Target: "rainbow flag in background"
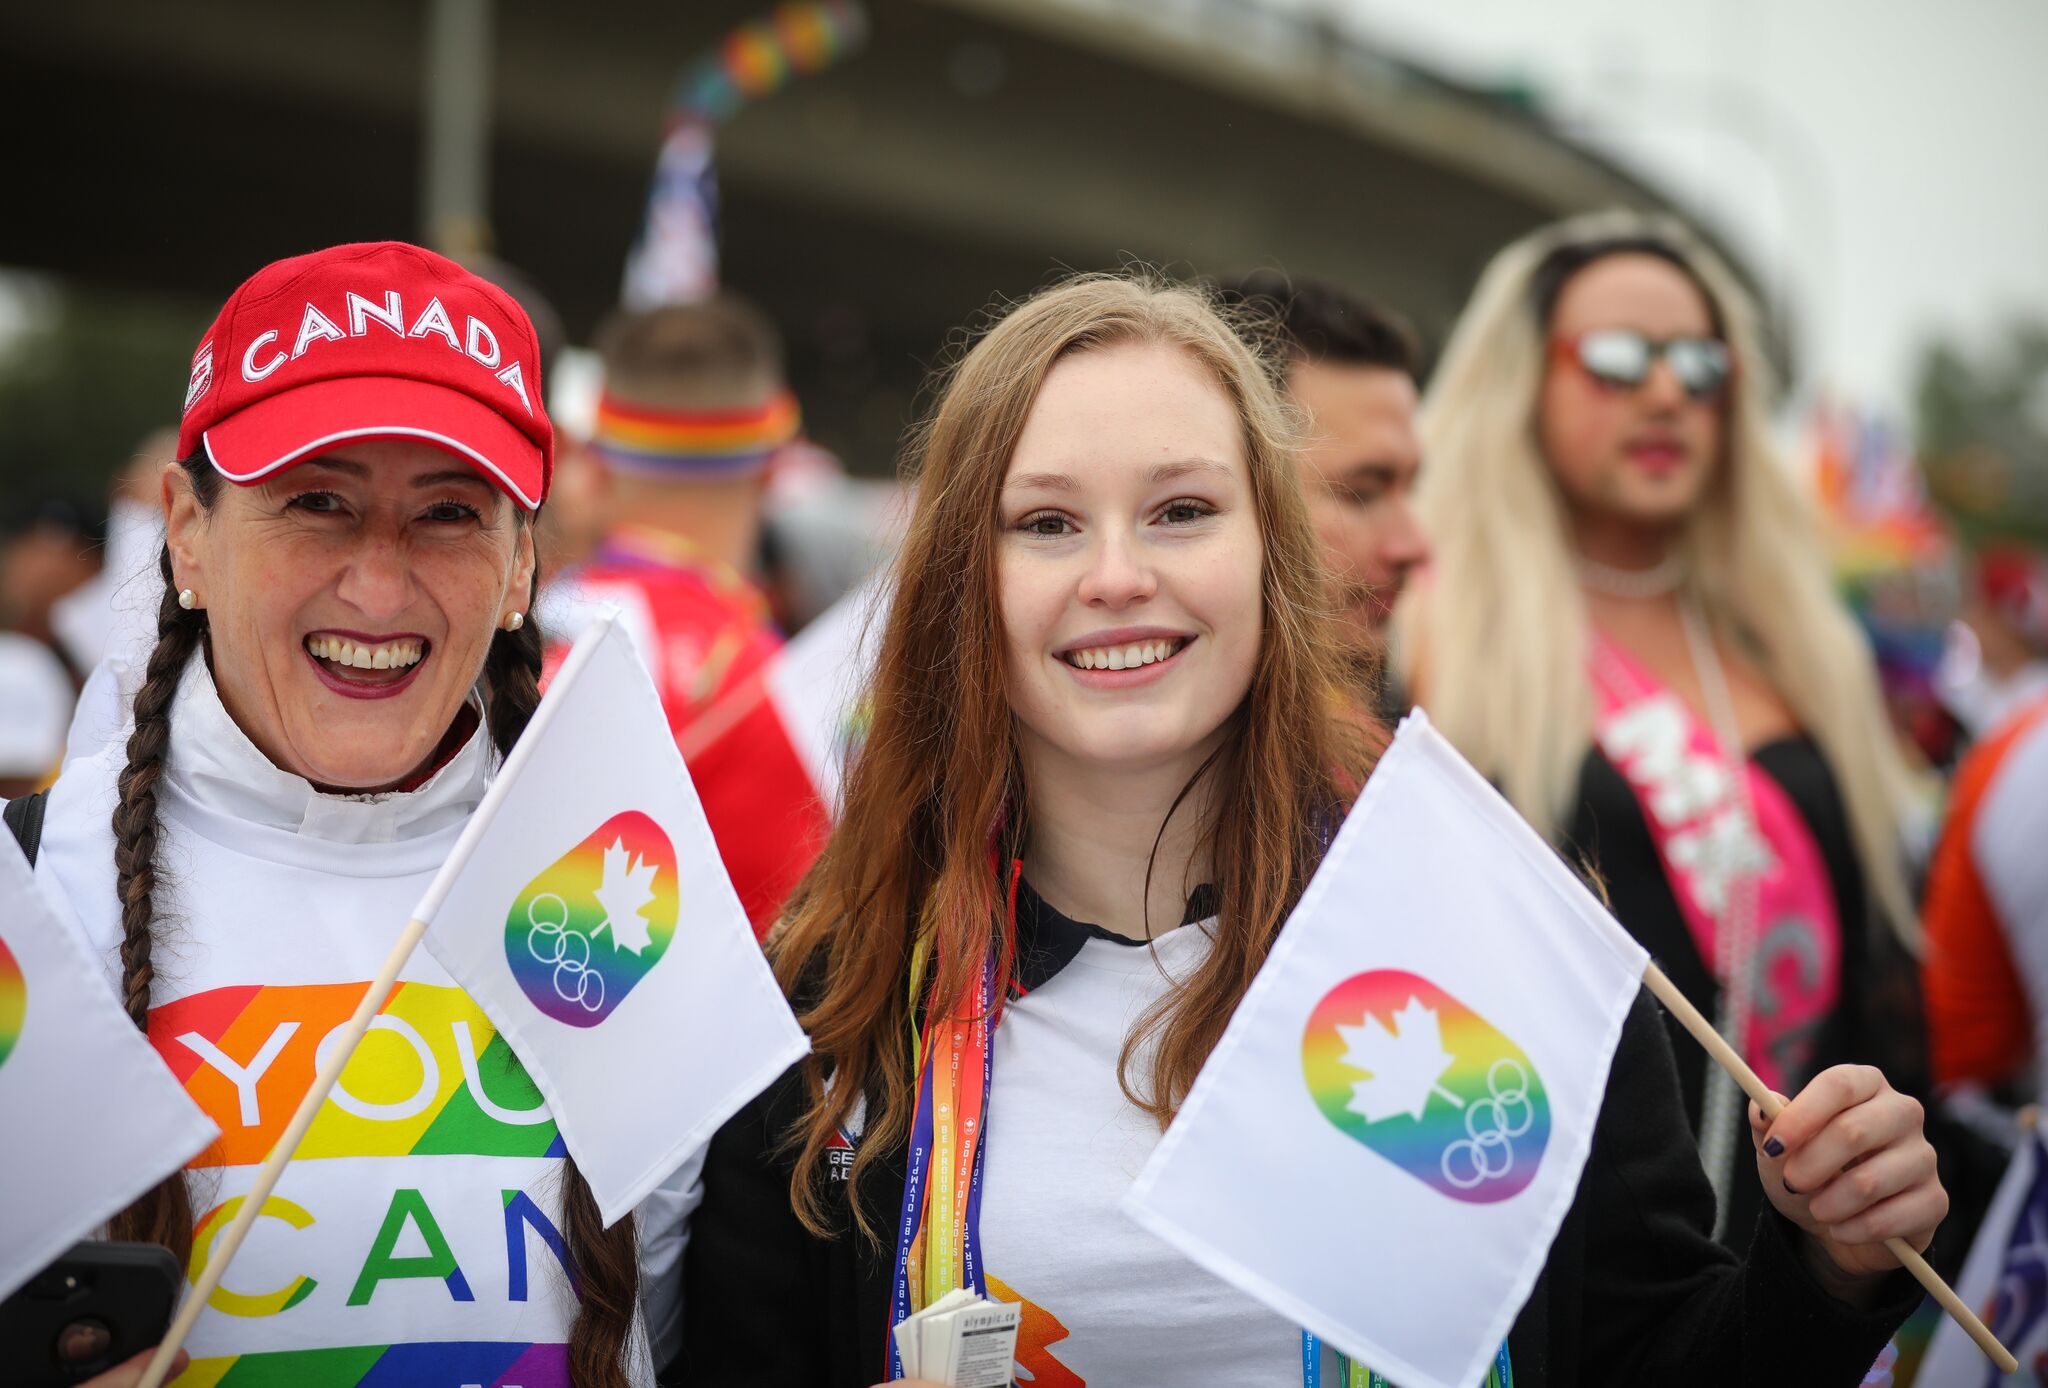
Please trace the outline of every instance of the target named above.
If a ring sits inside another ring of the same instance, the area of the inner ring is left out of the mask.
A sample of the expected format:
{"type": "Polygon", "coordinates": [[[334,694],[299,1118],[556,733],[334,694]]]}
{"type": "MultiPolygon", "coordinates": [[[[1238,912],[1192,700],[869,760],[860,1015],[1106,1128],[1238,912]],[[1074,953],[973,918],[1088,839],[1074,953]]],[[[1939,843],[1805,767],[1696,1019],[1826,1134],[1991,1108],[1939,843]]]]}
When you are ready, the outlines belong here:
{"type": "Polygon", "coordinates": [[[1922,475],[1904,436],[1874,413],[1824,404],[1813,409],[1808,421],[1812,484],[1833,566],[1838,575],[1850,582],[1919,568],[1942,560],[1950,551],[1949,532],[1931,502],[1922,475]]]}

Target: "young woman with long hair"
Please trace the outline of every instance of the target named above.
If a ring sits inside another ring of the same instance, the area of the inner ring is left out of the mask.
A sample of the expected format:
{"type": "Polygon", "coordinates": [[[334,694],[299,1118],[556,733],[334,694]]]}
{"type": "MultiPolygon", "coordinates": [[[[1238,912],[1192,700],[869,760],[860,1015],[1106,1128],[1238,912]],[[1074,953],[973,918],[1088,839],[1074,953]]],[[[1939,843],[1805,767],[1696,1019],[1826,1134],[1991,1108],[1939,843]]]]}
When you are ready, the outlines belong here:
{"type": "MultiPolygon", "coordinates": [[[[1898,832],[1905,771],[1886,722],[1867,645],[1830,587],[1817,530],[1770,436],[1771,367],[1749,296],[1713,254],[1669,218],[1610,212],[1547,227],[1502,251],[1484,273],[1446,348],[1424,407],[1423,518],[1435,548],[1432,573],[1402,611],[1401,665],[1419,704],[1534,825],[1599,870],[1619,917],[1774,1087],[1790,1092],[1830,1064],[1882,1055],[1863,1016],[1870,954],[1886,921],[1904,936],[1913,919],[1898,832]]],[[[1679,1046],[1680,1072],[1706,1167],[1722,1197],[1725,1236],[1744,1239],[1756,1209],[1740,1094],[1695,1046],[1679,1046]]]]}
{"type": "MultiPolygon", "coordinates": [[[[1115,1208],[1246,992],[1373,761],[1372,739],[1347,710],[1314,539],[1295,480],[1294,428],[1265,361],[1193,290],[1136,278],[1086,276],[1047,291],[1002,315],[954,366],[911,450],[918,497],[871,674],[872,725],[848,772],[841,826],[768,945],[815,1050],[723,1129],[710,1146],[686,1257],[681,1383],[858,1386],[890,1377],[889,1326],[964,1280],[1026,1305],[1019,1369],[1033,1384],[1289,1384],[1305,1374],[1302,1333],[1133,1226],[1115,1208]]],[[[1946,1205],[1913,1106],[1872,1071],[1837,1071],[1793,1101],[1759,1159],[1777,1207],[1745,1265],[1707,1238],[1712,1201],[1687,1139],[1668,1045],[1648,1005],[1639,1005],[1620,1041],[1603,1120],[1577,1201],[1493,1374],[1501,1383],[1857,1381],[1914,1298],[1874,1239],[1895,1233],[1924,1244],[1946,1205]],[[1855,1183],[1829,1179],[1862,1156],[1855,1183]]]]}
{"type": "MultiPolygon", "coordinates": [[[[335,248],[266,266],[230,299],[195,356],[177,462],[164,468],[163,607],[125,742],[72,762],[51,789],[35,861],[38,879],[107,967],[128,1012],[222,1131],[217,1143],[111,1221],[110,1237],[164,1244],[195,1277],[312,1078],[325,1037],[344,1023],[536,705],[543,645],[530,613],[535,567],[531,519],[548,492],[553,452],[532,326],[509,296],[436,254],[394,242],[335,248]]],[[[314,1125],[188,1345],[197,1381],[589,1384],[612,1388],[651,1381],[632,1218],[606,1228],[533,1083],[485,1016],[424,950],[418,952],[314,1125]]],[[[649,1239],[675,1258],[682,1215],[671,1207],[649,1239]]]]}

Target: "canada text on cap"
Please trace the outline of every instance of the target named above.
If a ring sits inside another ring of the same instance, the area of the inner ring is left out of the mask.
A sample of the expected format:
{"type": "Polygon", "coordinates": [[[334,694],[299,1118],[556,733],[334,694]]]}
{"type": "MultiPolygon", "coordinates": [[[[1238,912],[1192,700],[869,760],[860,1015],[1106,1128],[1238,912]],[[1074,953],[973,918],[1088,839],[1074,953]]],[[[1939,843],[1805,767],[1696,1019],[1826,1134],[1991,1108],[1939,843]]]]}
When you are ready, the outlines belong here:
{"type": "Polygon", "coordinates": [[[194,355],[179,436],[181,458],[203,451],[223,477],[250,486],[300,462],[357,439],[417,439],[470,462],[528,511],[542,504],[551,481],[555,440],[543,404],[537,337],[526,314],[506,292],[438,254],[400,241],[344,245],[273,263],[252,276],[229,298],[194,355]]]}

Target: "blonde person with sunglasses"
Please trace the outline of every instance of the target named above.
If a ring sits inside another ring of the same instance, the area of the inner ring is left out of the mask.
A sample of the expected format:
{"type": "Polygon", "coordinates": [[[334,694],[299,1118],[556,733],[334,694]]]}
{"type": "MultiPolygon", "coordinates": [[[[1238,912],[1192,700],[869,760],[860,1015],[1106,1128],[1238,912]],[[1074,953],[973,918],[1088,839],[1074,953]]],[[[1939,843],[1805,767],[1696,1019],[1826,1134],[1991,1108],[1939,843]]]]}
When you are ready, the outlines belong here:
{"type": "MultiPolygon", "coordinates": [[[[1885,724],[1868,647],[1832,590],[1804,502],[1771,442],[1767,411],[1773,385],[1751,302],[1733,276],[1683,228],[1665,219],[1612,212],[1544,228],[1498,254],[1451,337],[1424,409],[1421,514],[1435,553],[1431,571],[1400,612],[1399,665],[1419,703],[1536,826],[1600,875],[1620,919],[1775,1088],[1791,1094],[1830,1065],[1874,1060],[1868,1005],[1873,956],[1913,919],[1896,829],[1904,771],[1885,724]]],[[[1759,1217],[1745,1103],[1695,1044],[1677,1043],[1685,1102],[1719,1198],[1719,1237],[1745,1245],[1759,1217]]]]}

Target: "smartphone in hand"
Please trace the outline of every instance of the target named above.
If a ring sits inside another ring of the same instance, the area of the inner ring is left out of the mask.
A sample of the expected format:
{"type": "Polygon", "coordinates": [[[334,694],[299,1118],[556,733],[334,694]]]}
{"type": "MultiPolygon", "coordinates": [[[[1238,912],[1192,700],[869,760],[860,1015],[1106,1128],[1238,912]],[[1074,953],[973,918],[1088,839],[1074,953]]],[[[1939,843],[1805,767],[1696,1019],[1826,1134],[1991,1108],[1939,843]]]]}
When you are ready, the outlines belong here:
{"type": "Polygon", "coordinates": [[[159,1343],[168,1328],[183,1274],[171,1251],[157,1244],[88,1241],[79,1243],[0,1304],[0,1366],[5,1366],[4,1381],[19,1388],[52,1388],[82,1382],[159,1343]]]}

